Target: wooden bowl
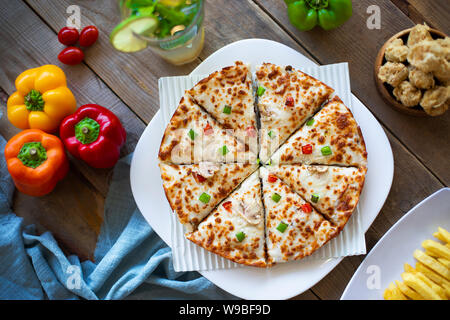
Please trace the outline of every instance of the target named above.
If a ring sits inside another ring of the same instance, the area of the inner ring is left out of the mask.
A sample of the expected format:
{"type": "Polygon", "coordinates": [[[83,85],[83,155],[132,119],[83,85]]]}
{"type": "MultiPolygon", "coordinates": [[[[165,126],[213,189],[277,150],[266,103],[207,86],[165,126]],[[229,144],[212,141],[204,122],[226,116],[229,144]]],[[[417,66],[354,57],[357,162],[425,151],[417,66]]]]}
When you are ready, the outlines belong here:
{"type": "MultiPolygon", "coordinates": [[[[418,116],[423,116],[421,117],[429,116],[423,109],[422,107],[418,105],[413,107],[407,107],[402,104],[397,100],[393,94],[393,87],[386,83],[384,83],[377,77],[379,69],[386,61],[384,56],[387,45],[392,41],[398,38],[402,38],[404,44],[406,44],[410,32],[413,28],[409,28],[398,33],[393,36],[383,45],[379,51],[375,61],[375,67],[374,72],[375,80],[378,90],[385,101],[395,109],[401,112],[409,115],[418,116]]],[[[433,39],[445,38],[446,36],[444,33],[438,30],[429,28],[431,29],[429,31],[433,39]]]]}

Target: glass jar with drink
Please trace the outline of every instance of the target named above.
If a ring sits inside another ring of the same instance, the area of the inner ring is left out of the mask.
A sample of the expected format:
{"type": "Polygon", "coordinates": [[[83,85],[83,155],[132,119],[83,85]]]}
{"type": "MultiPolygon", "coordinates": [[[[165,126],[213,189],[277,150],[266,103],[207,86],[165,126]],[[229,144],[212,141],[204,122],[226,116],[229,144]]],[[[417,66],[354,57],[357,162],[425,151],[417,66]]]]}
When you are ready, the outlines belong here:
{"type": "Polygon", "coordinates": [[[193,61],[199,55],[203,47],[204,41],[204,29],[203,25],[204,15],[204,0],[119,0],[122,22],[113,29],[110,36],[110,43],[118,50],[124,52],[136,52],[149,47],[164,59],[173,64],[178,65],[184,64],[193,61]]]}

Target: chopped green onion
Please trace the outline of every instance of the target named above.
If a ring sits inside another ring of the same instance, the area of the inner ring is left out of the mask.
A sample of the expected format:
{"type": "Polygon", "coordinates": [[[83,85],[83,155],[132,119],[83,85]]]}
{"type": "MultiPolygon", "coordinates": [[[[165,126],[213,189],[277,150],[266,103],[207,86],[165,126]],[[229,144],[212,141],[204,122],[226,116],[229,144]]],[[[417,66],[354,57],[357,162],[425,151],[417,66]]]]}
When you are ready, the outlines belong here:
{"type": "Polygon", "coordinates": [[[327,156],[332,154],[332,151],[330,147],[328,146],[324,146],[326,147],[321,148],[321,151],[322,155],[327,156]]]}
{"type": "Polygon", "coordinates": [[[278,203],[280,201],[281,197],[278,193],[274,193],[271,198],[274,202],[278,203]]]}
{"type": "Polygon", "coordinates": [[[226,145],[223,146],[223,147],[219,149],[221,153],[221,154],[225,156],[229,151],[226,145]]]}
{"type": "Polygon", "coordinates": [[[244,232],[240,232],[236,234],[236,237],[239,242],[242,242],[245,238],[246,236],[244,232]]]}
{"type": "Polygon", "coordinates": [[[223,110],[223,113],[227,114],[231,114],[231,108],[232,110],[231,106],[227,105],[226,104],[223,110]]]}
{"type": "Polygon", "coordinates": [[[191,128],[188,134],[192,141],[193,140],[194,140],[197,135],[191,128]]]}
{"type": "Polygon", "coordinates": [[[265,93],[266,89],[264,87],[260,86],[257,88],[257,96],[261,96],[265,93]]]}
{"type": "Polygon", "coordinates": [[[268,136],[271,138],[273,138],[274,134],[272,130],[268,132],[268,136]]]}
{"type": "Polygon", "coordinates": [[[314,124],[315,120],[312,118],[310,118],[306,123],[307,126],[311,126],[314,124]]]}
{"type": "Polygon", "coordinates": [[[272,163],[272,159],[268,159],[270,160],[265,164],[268,165],[270,166],[272,163]]]}
{"type": "Polygon", "coordinates": [[[315,203],[317,203],[319,200],[319,195],[315,194],[314,193],[311,197],[311,201],[315,203]]]}
{"type": "Polygon", "coordinates": [[[284,233],[285,229],[286,230],[288,226],[289,225],[283,222],[279,222],[281,223],[275,228],[282,233],[284,233]]]}
{"type": "Polygon", "coordinates": [[[199,198],[200,201],[206,204],[209,203],[209,202],[211,198],[211,196],[210,195],[206,193],[202,193],[199,198]]]}
{"type": "Polygon", "coordinates": [[[261,164],[260,163],[260,158],[257,158],[257,165],[261,164]]]}

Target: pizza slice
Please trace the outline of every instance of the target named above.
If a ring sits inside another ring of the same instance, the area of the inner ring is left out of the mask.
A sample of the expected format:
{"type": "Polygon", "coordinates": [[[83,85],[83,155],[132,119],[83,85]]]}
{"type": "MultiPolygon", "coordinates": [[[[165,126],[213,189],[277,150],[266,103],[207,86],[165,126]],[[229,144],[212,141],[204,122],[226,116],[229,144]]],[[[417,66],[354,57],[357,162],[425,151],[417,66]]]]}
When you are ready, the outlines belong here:
{"type": "Polygon", "coordinates": [[[235,191],[226,199],[199,225],[197,230],[191,233],[186,235],[187,239],[214,253],[238,263],[251,266],[262,267],[266,267],[265,250],[264,223],[264,213],[261,198],[261,192],[260,181],[258,171],[256,171],[247,179],[242,184],[239,189],[235,191]]]}
{"type": "Polygon", "coordinates": [[[258,100],[257,104],[261,118],[260,140],[260,152],[259,157],[263,163],[267,162],[272,154],[281,145],[309,118],[314,114],[333,92],[333,89],[316,79],[300,71],[296,70],[289,66],[283,67],[268,63],[265,63],[257,68],[256,74],[257,88],[256,95],[258,100]]]}
{"type": "Polygon", "coordinates": [[[228,163],[235,162],[244,163],[248,162],[255,163],[257,158],[256,154],[250,151],[247,145],[241,142],[234,137],[216,121],[197,105],[189,95],[185,94],[181,99],[178,107],[166,128],[161,144],[159,152],[159,159],[163,162],[168,162],[176,164],[192,164],[207,161],[218,163],[228,163]]]}
{"type": "Polygon", "coordinates": [[[265,167],[260,167],[260,175],[262,180],[263,192],[263,197],[266,214],[266,241],[268,260],[268,264],[270,264],[292,260],[298,260],[310,255],[325,244],[339,233],[339,230],[334,226],[319,213],[307,202],[276,176],[270,173],[265,167]]]}
{"type": "Polygon", "coordinates": [[[357,205],[364,183],[367,169],[364,167],[347,167],[316,165],[281,165],[279,166],[269,166],[268,171],[282,180],[286,183],[296,192],[305,199],[318,211],[329,219],[340,231],[344,227],[357,205]]]}
{"type": "Polygon", "coordinates": [[[161,175],[166,196],[172,209],[177,215],[180,222],[185,226],[187,231],[192,231],[217,205],[221,201],[225,198],[248,176],[257,169],[257,165],[248,163],[242,164],[237,163],[223,164],[219,164],[208,162],[202,162],[198,164],[188,165],[181,165],[160,163],[161,175]]]}
{"type": "Polygon", "coordinates": [[[207,111],[216,120],[227,129],[231,129],[236,137],[242,142],[246,143],[254,153],[258,153],[257,140],[257,131],[252,80],[249,65],[238,60],[235,65],[226,67],[219,71],[213,73],[196,84],[192,89],[188,91],[195,101],[207,111]]]}
{"type": "Polygon", "coordinates": [[[321,164],[351,166],[367,166],[367,152],[362,133],[351,112],[342,102],[337,96],[329,102],[313,117],[307,121],[305,125],[289,138],[287,142],[274,153],[272,157],[272,163],[289,164],[321,164]]]}

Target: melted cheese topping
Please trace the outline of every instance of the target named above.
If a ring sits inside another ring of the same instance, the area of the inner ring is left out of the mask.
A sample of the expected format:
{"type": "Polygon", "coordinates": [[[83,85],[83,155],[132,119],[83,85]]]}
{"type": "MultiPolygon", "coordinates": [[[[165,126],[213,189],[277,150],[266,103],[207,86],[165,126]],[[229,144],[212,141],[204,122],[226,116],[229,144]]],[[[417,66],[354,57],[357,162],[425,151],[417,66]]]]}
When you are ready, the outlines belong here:
{"type": "Polygon", "coordinates": [[[266,211],[266,240],[268,257],[269,263],[283,262],[300,259],[311,254],[327,242],[338,234],[338,230],[328,221],[313,209],[309,214],[302,210],[302,205],[307,204],[304,200],[279,179],[273,182],[269,182],[269,173],[266,168],[260,167],[260,174],[262,179],[264,204],[266,211]],[[287,228],[282,232],[276,228],[281,224],[280,223],[286,224],[287,228]],[[276,192],[281,197],[278,202],[273,200],[273,196],[276,192]]]}
{"type": "Polygon", "coordinates": [[[366,172],[366,168],[339,167],[331,166],[287,165],[273,166],[268,168],[269,172],[279,177],[291,187],[296,192],[305,199],[321,213],[325,215],[335,225],[342,229],[345,225],[356,207],[364,182],[366,172]],[[316,202],[312,201],[313,195],[319,198],[316,202]]]}
{"type": "Polygon", "coordinates": [[[360,130],[349,109],[337,98],[328,103],[313,117],[314,121],[312,125],[305,125],[288,139],[288,141],[275,152],[272,157],[272,163],[289,164],[301,163],[306,164],[322,164],[352,166],[367,166],[367,154],[365,144],[360,130]],[[312,146],[312,154],[303,154],[302,147],[308,144],[312,146]],[[324,155],[321,148],[329,146],[331,150],[331,155],[324,155]]]}
{"type": "Polygon", "coordinates": [[[260,159],[265,163],[275,150],[313,114],[327,99],[334,90],[316,79],[306,74],[288,67],[284,68],[272,64],[266,63],[257,68],[256,74],[257,80],[257,85],[266,88],[265,92],[262,96],[258,97],[258,107],[261,115],[260,150],[260,159]],[[286,101],[289,99],[293,101],[292,105],[286,101]],[[274,135],[267,135],[272,131],[274,135]],[[274,136],[277,137],[274,141],[274,136]]]}
{"type": "Polygon", "coordinates": [[[221,70],[213,73],[209,76],[201,81],[188,92],[198,104],[207,110],[224,128],[232,130],[232,135],[236,137],[242,142],[247,144],[254,153],[258,152],[257,135],[253,136],[248,134],[248,128],[257,129],[254,105],[254,98],[252,80],[249,65],[239,61],[233,66],[226,67],[221,70]],[[225,107],[230,108],[229,113],[224,112],[225,107]]]}
{"type": "Polygon", "coordinates": [[[204,162],[206,161],[220,163],[226,162],[227,163],[235,162],[244,163],[249,162],[254,163],[258,157],[244,144],[231,135],[224,129],[210,116],[199,107],[189,96],[185,95],[181,100],[179,105],[165,131],[160,148],[159,157],[161,161],[177,164],[188,164],[204,162]],[[212,129],[205,130],[208,126],[212,129]],[[224,146],[227,146],[224,152],[224,146]]]}
{"type": "Polygon", "coordinates": [[[186,235],[188,239],[208,250],[220,255],[235,262],[253,266],[262,267],[266,267],[264,247],[264,219],[261,218],[256,221],[249,222],[248,215],[242,214],[240,207],[242,203],[254,203],[251,207],[255,210],[254,214],[263,217],[264,213],[262,207],[260,182],[257,170],[247,179],[242,184],[239,189],[235,191],[226,199],[199,225],[198,230],[186,235]],[[236,235],[242,232],[245,236],[240,242],[236,235]],[[225,202],[229,206],[223,206],[225,202]],[[251,198],[251,202],[247,201],[251,198]]]}
{"type": "Polygon", "coordinates": [[[177,215],[180,221],[188,230],[192,230],[197,225],[207,216],[216,205],[231,193],[234,188],[238,185],[257,168],[257,164],[220,164],[218,170],[209,178],[201,182],[197,181],[194,173],[199,171],[199,165],[177,165],[160,163],[160,167],[164,190],[172,208],[177,215]],[[204,203],[198,199],[204,192],[211,197],[208,203],[204,203]]]}

